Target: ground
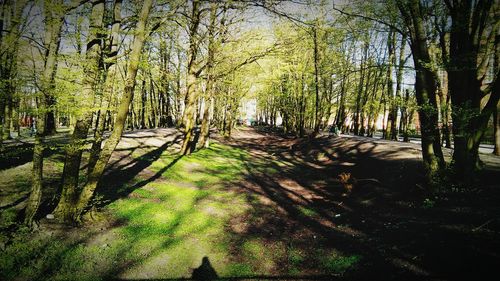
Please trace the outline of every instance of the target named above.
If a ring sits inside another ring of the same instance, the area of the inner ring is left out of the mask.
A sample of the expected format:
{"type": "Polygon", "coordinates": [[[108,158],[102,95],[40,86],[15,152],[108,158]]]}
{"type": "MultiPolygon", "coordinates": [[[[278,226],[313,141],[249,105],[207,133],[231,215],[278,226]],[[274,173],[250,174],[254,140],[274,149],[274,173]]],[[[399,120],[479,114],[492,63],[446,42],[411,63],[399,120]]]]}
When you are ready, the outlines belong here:
{"type": "MultiPolygon", "coordinates": [[[[82,280],[119,279],[133,280],[188,278],[205,267],[213,268],[218,276],[225,278],[282,279],[357,279],[361,278],[439,280],[476,279],[495,271],[500,261],[500,196],[498,157],[482,155],[485,166],[477,181],[479,185],[466,188],[439,188],[440,180],[436,179],[434,192],[430,193],[423,183],[420,155],[417,145],[347,136],[333,137],[322,136],[314,140],[285,137],[273,132],[242,127],[235,131],[232,139],[215,139],[211,147],[184,157],[177,155],[181,135],[173,129],[144,130],[125,134],[98,189],[94,207],[86,217],[86,223],[79,227],[62,226],[42,217],[38,231],[31,233],[21,228],[14,232],[17,212],[22,209],[29,187],[30,164],[25,157],[14,157],[16,161],[3,161],[0,173],[0,225],[2,232],[0,243],[0,280],[82,280]]],[[[46,166],[47,175],[43,211],[49,210],[62,168],[60,155],[54,147],[46,166]]]]}

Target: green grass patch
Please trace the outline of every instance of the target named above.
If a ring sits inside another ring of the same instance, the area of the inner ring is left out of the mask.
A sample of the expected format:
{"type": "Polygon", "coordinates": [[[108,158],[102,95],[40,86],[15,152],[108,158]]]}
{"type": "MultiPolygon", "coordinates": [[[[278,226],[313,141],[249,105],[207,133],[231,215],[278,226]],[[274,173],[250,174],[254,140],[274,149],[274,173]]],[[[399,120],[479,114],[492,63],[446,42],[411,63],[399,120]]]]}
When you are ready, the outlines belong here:
{"type": "Polygon", "coordinates": [[[287,251],[288,265],[289,266],[288,271],[289,274],[294,275],[300,274],[302,265],[306,259],[306,258],[302,250],[299,249],[292,246],[289,246],[287,251]]]}
{"type": "Polygon", "coordinates": [[[314,209],[307,207],[300,206],[299,209],[301,213],[305,216],[310,217],[317,216],[318,214],[314,209]]]}
{"type": "MultiPolygon", "coordinates": [[[[266,224],[260,229],[249,229],[248,233],[233,233],[229,228],[233,227],[231,219],[245,214],[252,214],[240,222],[244,232],[246,226],[259,227],[258,222],[276,210],[272,207],[260,205],[258,195],[241,192],[238,182],[245,179],[247,169],[270,174],[280,172],[288,163],[268,159],[252,158],[247,151],[214,142],[210,148],[197,151],[191,155],[182,157],[170,151],[165,151],[148,166],[149,172],[155,173],[155,181],[147,182],[149,173],[143,178],[137,176],[117,189],[123,196],[107,205],[98,215],[103,216],[104,226],[92,225],[84,228],[45,230],[35,233],[17,233],[15,239],[0,254],[0,280],[105,280],[111,277],[125,279],[161,279],[190,277],[193,269],[199,266],[203,257],[207,256],[216,272],[222,277],[288,274],[297,275],[310,273],[310,262],[315,263],[314,269],[321,273],[343,273],[358,265],[360,256],[344,256],[336,253],[316,255],[314,246],[321,249],[321,245],[295,247],[289,246],[282,240],[287,238],[265,233],[266,224]],[[255,211],[251,206],[261,206],[255,211]]],[[[27,164],[18,178],[7,184],[20,183],[20,191],[29,187],[29,168],[27,164]]],[[[53,178],[62,170],[62,166],[48,160],[48,168],[53,178]]],[[[298,207],[303,216],[312,217],[319,216],[315,209],[307,207],[298,207]]],[[[5,211],[0,214],[2,222],[13,222],[16,213],[5,211]]],[[[141,150],[135,150],[134,156],[146,161],[141,150]]],[[[10,171],[9,180],[18,176],[14,171],[10,171]]]]}
{"type": "Polygon", "coordinates": [[[228,265],[226,270],[228,276],[236,277],[245,276],[250,276],[254,275],[254,270],[253,272],[252,266],[246,263],[233,263],[228,265]]]}
{"type": "Polygon", "coordinates": [[[336,252],[335,252],[321,259],[321,264],[322,268],[327,272],[333,274],[342,274],[351,269],[357,266],[361,259],[361,256],[358,255],[344,256],[336,252]]]}
{"type": "MultiPolygon", "coordinates": [[[[161,178],[129,192],[127,196],[112,202],[103,211],[114,224],[104,229],[90,227],[60,232],[57,237],[42,231],[36,235],[36,239],[31,239],[30,234],[18,234],[18,239],[0,253],[0,280],[18,279],[23,280],[101,280],[111,276],[123,278],[169,278],[190,277],[193,268],[199,267],[203,256],[209,257],[212,265],[218,272],[232,272],[249,273],[250,269],[230,263],[229,244],[230,238],[225,228],[230,218],[243,213],[248,207],[244,195],[232,191],[230,184],[243,178],[244,162],[248,157],[248,153],[242,150],[214,143],[211,148],[198,151],[189,156],[183,157],[174,162],[179,156],[166,151],[148,168],[156,172],[162,172],[161,178]]],[[[145,179],[136,177],[123,188],[124,190],[145,179]]],[[[14,214],[8,212],[2,212],[2,219],[7,219],[14,214]]]]}

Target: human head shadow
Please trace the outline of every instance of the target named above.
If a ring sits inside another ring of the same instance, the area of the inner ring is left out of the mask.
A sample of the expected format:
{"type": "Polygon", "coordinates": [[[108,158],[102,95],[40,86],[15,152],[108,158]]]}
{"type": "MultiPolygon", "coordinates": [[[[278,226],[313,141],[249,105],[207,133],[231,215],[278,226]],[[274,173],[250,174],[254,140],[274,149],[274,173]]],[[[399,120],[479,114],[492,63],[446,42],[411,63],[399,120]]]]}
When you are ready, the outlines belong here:
{"type": "Polygon", "coordinates": [[[202,259],[202,261],[201,265],[197,268],[193,269],[192,276],[191,276],[193,280],[203,281],[207,281],[216,280],[219,278],[218,274],[212,266],[208,257],[204,256],[202,259]]]}

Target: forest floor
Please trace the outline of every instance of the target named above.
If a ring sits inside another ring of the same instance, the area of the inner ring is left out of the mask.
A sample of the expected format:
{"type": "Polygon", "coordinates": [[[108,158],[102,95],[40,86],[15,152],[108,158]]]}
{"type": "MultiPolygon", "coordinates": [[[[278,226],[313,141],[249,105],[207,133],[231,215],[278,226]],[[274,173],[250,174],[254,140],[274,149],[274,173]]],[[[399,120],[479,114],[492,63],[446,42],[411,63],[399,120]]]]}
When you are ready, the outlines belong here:
{"type": "MultiPolygon", "coordinates": [[[[231,139],[216,138],[209,149],[204,149],[182,158],[178,154],[181,135],[173,129],[144,130],[126,133],[113,156],[95,200],[96,207],[88,213],[83,227],[68,227],[41,217],[39,229],[32,234],[21,228],[14,231],[18,213],[23,207],[29,189],[31,164],[26,157],[14,157],[30,149],[23,147],[11,152],[16,161],[1,163],[0,180],[0,280],[101,280],[118,279],[135,280],[189,278],[205,256],[208,261],[219,277],[234,279],[323,279],[450,280],[464,279],[477,280],[495,273],[500,262],[500,168],[497,156],[481,155],[486,167],[478,177],[476,186],[465,189],[442,188],[430,194],[423,186],[421,156],[417,145],[347,136],[335,137],[321,136],[314,140],[286,137],[263,129],[238,128],[231,139]]],[[[54,148],[47,159],[43,210],[50,210],[62,169],[62,154],[54,148]]]]}

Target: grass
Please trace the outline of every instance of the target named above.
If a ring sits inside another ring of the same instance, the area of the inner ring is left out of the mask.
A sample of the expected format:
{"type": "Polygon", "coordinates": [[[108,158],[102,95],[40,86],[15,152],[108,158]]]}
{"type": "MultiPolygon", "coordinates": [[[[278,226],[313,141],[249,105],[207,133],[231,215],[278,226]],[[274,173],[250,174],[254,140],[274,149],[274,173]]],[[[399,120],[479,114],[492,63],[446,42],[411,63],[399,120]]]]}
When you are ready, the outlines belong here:
{"type": "MultiPolygon", "coordinates": [[[[248,155],[243,151],[214,143],[212,148],[200,151],[178,161],[168,170],[164,172],[160,180],[149,183],[108,205],[103,211],[112,226],[107,226],[102,229],[90,227],[70,230],[71,235],[62,231],[43,231],[38,234],[36,239],[29,239],[30,233],[18,233],[17,238],[0,255],[0,279],[39,280],[44,279],[63,280],[67,279],[80,280],[97,280],[116,275],[123,277],[147,277],[151,274],[158,277],[189,277],[192,269],[198,267],[203,256],[208,256],[213,266],[224,271],[225,264],[229,262],[228,251],[229,241],[224,229],[229,218],[245,211],[245,198],[231,189],[231,182],[241,180],[242,162],[248,155]]],[[[171,163],[177,156],[167,151],[151,167],[152,172],[158,172],[171,163]]],[[[13,216],[12,212],[2,212],[2,221],[7,217],[13,216]]],[[[146,179],[135,178],[129,185],[146,179]]],[[[16,179],[11,182],[24,182],[16,179]]]]}
{"type": "Polygon", "coordinates": [[[318,214],[314,209],[306,207],[301,206],[300,205],[299,210],[304,216],[311,217],[317,216],[318,214]]]}
{"type": "MultiPolygon", "coordinates": [[[[32,163],[26,163],[9,169],[0,170],[0,207],[8,206],[13,202],[18,202],[23,200],[28,194],[31,187],[31,181],[32,163]]],[[[45,175],[44,182],[46,187],[43,192],[51,192],[54,188],[54,182],[58,181],[62,172],[63,168],[54,157],[49,157],[44,164],[44,171],[45,175]]],[[[21,204],[0,211],[0,243],[6,239],[2,230],[7,229],[16,224],[17,216],[20,210],[25,205],[21,204]]]]}
{"type": "MultiPolygon", "coordinates": [[[[231,276],[272,275],[278,273],[301,274],[306,260],[314,260],[325,272],[342,273],[358,263],[359,256],[312,255],[300,248],[288,248],[283,240],[270,240],[254,235],[240,235],[227,230],[231,219],[249,213],[256,198],[241,191],[237,183],[245,179],[245,161],[251,161],[250,155],[244,150],[215,143],[210,148],[198,151],[189,156],[180,158],[174,153],[166,151],[148,167],[152,172],[162,174],[157,180],[149,182],[147,178],[136,177],[122,186],[122,190],[129,190],[139,182],[148,182],[106,206],[99,214],[102,220],[82,228],[67,229],[59,226],[47,227],[34,234],[21,229],[4,251],[0,251],[0,280],[102,280],[112,277],[141,279],[190,277],[193,269],[199,266],[203,257],[207,256],[219,276],[231,276]]],[[[30,171],[24,167],[21,173],[7,184],[25,184],[30,171]]],[[[3,211],[0,218],[11,223],[16,219],[13,212],[3,211]]],[[[301,212],[306,216],[318,215],[313,209],[302,207],[301,212]]],[[[52,171],[56,174],[63,168],[53,164],[52,171]]],[[[270,172],[277,172],[273,167],[270,172]]]]}
{"type": "Polygon", "coordinates": [[[349,255],[345,256],[338,253],[338,252],[334,251],[333,253],[322,258],[321,263],[322,268],[327,272],[333,274],[344,274],[348,270],[355,268],[361,260],[361,255],[349,255]]]}

